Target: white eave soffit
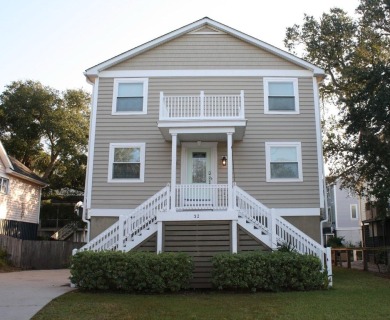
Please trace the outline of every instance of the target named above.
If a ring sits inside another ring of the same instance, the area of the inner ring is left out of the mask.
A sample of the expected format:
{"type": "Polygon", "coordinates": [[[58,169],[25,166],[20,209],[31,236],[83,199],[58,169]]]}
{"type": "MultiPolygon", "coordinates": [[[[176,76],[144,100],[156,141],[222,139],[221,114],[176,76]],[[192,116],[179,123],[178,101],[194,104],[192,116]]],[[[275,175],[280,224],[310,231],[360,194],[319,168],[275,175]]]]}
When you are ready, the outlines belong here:
{"type": "Polygon", "coordinates": [[[84,74],[88,79],[89,76],[93,77],[98,75],[98,73],[110,67],[157,46],[174,39],[187,33],[192,34],[202,34],[202,28],[206,34],[229,34],[240,39],[278,56],[313,72],[314,76],[325,76],[324,70],[285,51],[271,45],[253,37],[232,28],[206,17],[155,39],[116,56],[90,68],[85,71],[84,74]]]}

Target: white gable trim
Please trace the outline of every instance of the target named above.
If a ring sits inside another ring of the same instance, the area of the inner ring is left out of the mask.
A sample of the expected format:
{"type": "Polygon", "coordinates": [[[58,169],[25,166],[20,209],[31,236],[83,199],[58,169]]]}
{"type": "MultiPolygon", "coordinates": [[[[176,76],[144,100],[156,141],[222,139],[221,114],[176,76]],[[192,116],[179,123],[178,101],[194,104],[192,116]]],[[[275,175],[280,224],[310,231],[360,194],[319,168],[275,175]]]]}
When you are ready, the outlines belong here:
{"type": "Polygon", "coordinates": [[[202,19],[178,29],[121,54],[88,69],[84,73],[87,78],[97,76],[102,71],[110,67],[134,56],[168,41],[172,40],[182,35],[199,29],[205,26],[222,31],[254,45],[289,61],[305,68],[313,72],[313,75],[324,76],[326,72],[312,64],[301,59],[293,55],[255,38],[206,17],[202,19]]]}
{"type": "Polygon", "coordinates": [[[269,69],[197,69],[191,69],[189,70],[183,69],[181,70],[126,70],[104,71],[99,73],[99,78],[132,78],[147,77],[145,78],[154,77],[313,77],[313,72],[306,70],[291,70],[285,69],[281,70],[269,69]]]}
{"type": "Polygon", "coordinates": [[[0,140],[0,158],[6,168],[6,169],[10,169],[14,170],[13,166],[7,154],[3,145],[0,140]]]}

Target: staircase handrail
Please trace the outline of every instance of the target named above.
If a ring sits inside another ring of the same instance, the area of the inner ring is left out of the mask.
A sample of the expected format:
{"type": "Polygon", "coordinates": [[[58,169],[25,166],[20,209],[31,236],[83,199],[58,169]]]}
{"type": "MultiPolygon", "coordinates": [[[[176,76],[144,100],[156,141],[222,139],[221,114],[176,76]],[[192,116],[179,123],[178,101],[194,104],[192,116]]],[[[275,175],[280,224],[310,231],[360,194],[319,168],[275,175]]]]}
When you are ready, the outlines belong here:
{"type": "Polygon", "coordinates": [[[156,219],[156,214],[167,209],[168,207],[168,198],[170,187],[168,185],[146,201],[126,215],[121,216],[118,218],[120,219],[77,251],[91,250],[95,251],[110,250],[123,250],[126,242],[130,240],[156,219]]]}
{"type": "Polygon", "coordinates": [[[323,263],[323,255],[327,249],[283,218],[272,213],[272,210],[267,207],[237,186],[234,186],[235,202],[235,206],[246,219],[254,223],[256,227],[269,234],[270,234],[271,248],[281,244],[288,244],[294,248],[298,252],[304,254],[309,254],[318,256],[323,263]]]}
{"type": "Polygon", "coordinates": [[[235,208],[242,214],[244,215],[246,219],[252,222],[266,234],[270,234],[270,226],[271,216],[270,209],[264,205],[256,199],[242,189],[235,185],[233,189],[233,200],[235,208]]]}
{"type": "Polygon", "coordinates": [[[52,239],[61,240],[64,236],[64,235],[68,236],[69,233],[69,237],[77,228],[78,221],[72,221],[64,226],[53,234],[51,237],[52,239]]]}
{"type": "Polygon", "coordinates": [[[170,186],[168,185],[161,190],[138,207],[128,216],[123,219],[123,236],[120,240],[120,245],[119,249],[122,250],[125,246],[127,241],[129,241],[133,238],[138,235],[146,228],[151,224],[155,222],[157,218],[157,213],[167,211],[169,207],[170,186]]]}

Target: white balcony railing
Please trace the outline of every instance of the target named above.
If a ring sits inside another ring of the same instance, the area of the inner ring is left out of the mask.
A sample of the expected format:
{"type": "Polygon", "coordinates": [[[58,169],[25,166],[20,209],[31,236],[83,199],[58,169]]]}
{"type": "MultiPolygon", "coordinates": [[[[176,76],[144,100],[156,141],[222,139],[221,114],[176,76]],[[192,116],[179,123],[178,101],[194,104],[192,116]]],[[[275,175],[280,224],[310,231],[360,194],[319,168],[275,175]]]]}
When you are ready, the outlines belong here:
{"type": "Polygon", "coordinates": [[[198,96],[165,96],[163,92],[160,92],[160,120],[168,120],[207,119],[212,119],[216,120],[221,119],[245,119],[244,102],[244,92],[243,90],[237,95],[205,95],[202,90],[198,96]]]}
{"type": "Polygon", "coordinates": [[[182,184],[180,185],[176,185],[176,209],[180,211],[181,210],[226,210],[228,206],[228,185],[216,184],[182,184]]]}

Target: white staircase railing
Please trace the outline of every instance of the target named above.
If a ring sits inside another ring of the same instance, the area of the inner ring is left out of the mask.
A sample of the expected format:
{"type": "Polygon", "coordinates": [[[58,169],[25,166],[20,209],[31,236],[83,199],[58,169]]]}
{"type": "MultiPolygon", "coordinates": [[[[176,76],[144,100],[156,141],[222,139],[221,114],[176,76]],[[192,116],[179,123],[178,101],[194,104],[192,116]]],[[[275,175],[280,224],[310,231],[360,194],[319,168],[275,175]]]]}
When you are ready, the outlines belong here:
{"type": "Polygon", "coordinates": [[[110,250],[120,250],[127,251],[131,249],[126,246],[128,242],[133,240],[135,236],[140,235],[142,231],[155,222],[157,217],[158,212],[166,211],[169,206],[169,193],[170,187],[168,185],[135,209],[131,211],[129,215],[121,216],[119,220],[80,249],[78,251],[91,250],[95,251],[110,250]]]}
{"type": "Polygon", "coordinates": [[[234,203],[235,207],[246,220],[251,222],[264,233],[268,235],[269,243],[264,243],[272,248],[276,248],[279,245],[284,244],[288,244],[295,250],[300,253],[314,255],[320,258],[323,267],[328,269],[328,273],[330,276],[332,270],[330,252],[329,248],[325,248],[293,225],[283,218],[272,213],[272,210],[268,208],[237,186],[234,186],[233,192],[234,196],[234,203]]]}

